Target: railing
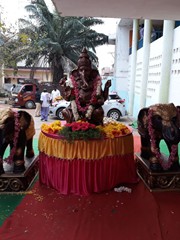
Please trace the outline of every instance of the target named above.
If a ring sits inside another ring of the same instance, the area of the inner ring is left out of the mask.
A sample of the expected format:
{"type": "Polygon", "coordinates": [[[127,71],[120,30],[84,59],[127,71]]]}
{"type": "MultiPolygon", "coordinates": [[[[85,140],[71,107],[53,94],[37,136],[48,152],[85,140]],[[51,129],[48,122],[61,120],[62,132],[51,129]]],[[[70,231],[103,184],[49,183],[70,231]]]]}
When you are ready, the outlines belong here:
{"type": "MultiPolygon", "coordinates": [[[[156,30],[155,33],[156,33],[153,37],[152,35],[151,42],[151,43],[158,39],[158,38],[162,37],[163,33],[163,31],[161,30],[156,30]]],[[[142,39],[138,41],[137,50],[143,47],[143,39],[142,39]]],[[[133,47],[129,48],[129,56],[132,52],[132,48],[133,47]]]]}

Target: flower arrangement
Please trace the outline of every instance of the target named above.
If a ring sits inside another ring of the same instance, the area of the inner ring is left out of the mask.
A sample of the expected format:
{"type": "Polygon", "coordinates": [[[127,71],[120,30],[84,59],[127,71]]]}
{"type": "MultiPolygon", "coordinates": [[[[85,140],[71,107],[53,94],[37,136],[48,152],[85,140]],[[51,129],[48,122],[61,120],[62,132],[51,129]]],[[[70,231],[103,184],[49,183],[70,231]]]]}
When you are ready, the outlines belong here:
{"type": "Polygon", "coordinates": [[[125,125],[116,121],[111,119],[112,118],[104,118],[104,125],[102,126],[97,126],[97,128],[101,130],[105,134],[107,138],[113,138],[126,135],[130,133],[131,133],[130,129],[125,125]]]}
{"type": "Polygon", "coordinates": [[[44,132],[52,134],[55,134],[59,132],[59,130],[60,130],[62,129],[61,122],[57,120],[51,123],[52,124],[47,124],[43,123],[41,126],[41,128],[43,131],[44,132]]]}
{"type": "Polygon", "coordinates": [[[90,124],[89,122],[78,121],[76,122],[64,124],[66,125],[59,131],[59,135],[63,136],[67,141],[82,140],[87,140],[98,139],[103,138],[103,132],[99,131],[101,130],[97,128],[96,127],[94,124],[90,124]]]}
{"type": "Polygon", "coordinates": [[[131,133],[131,130],[125,125],[109,118],[104,118],[104,122],[103,126],[97,126],[88,122],[82,121],[81,120],[76,122],[68,123],[63,126],[62,127],[60,121],[56,121],[48,125],[44,123],[41,127],[42,131],[49,133],[58,134],[61,138],[71,142],[75,140],[91,140],[95,139],[112,138],[123,136],[127,135],[131,133]]]}
{"type": "Polygon", "coordinates": [[[153,113],[153,109],[149,109],[148,114],[148,130],[151,140],[151,148],[156,157],[159,161],[161,165],[164,170],[168,170],[172,165],[174,163],[175,159],[178,149],[178,145],[172,145],[171,148],[171,152],[167,162],[164,162],[161,155],[160,150],[156,145],[155,132],[154,128],[153,127],[152,119],[153,113]]]}

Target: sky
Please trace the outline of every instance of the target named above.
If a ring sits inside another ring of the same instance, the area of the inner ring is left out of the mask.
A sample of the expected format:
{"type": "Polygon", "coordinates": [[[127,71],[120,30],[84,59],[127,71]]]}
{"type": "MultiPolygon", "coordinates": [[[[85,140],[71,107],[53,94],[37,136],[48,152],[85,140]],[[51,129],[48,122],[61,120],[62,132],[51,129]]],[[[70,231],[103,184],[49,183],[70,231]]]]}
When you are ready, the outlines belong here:
{"type": "MultiPolygon", "coordinates": [[[[6,19],[6,21],[11,23],[12,24],[18,23],[17,22],[18,17],[24,17],[25,13],[24,10],[24,6],[27,5],[28,0],[0,0],[0,8],[1,6],[0,12],[2,15],[2,19],[6,19]]],[[[96,52],[99,60],[99,70],[100,72],[102,68],[107,67],[112,67],[112,66],[114,62],[114,54],[115,46],[113,45],[106,45],[108,44],[101,46],[96,48],[96,52]]],[[[103,33],[107,35],[114,35],[115,37],[116,29],[117,25],[119,21],[119,19],[109,18],[105,18],[101,20],[105,21],[103,25],[97,26],[95,27],[95,31],[103,33]]],[[[49,0],[45,0],[48,3],[52,2],[49,0]]]]}
{"type": "Polygon", "coordinates": [[[9,22],[13,23],[17,22],[18,17],[22,17],[24,14],[24,6],[26,5],[27,1],[23,0],[0,0],[0,4],[1,8],[0,11],[2,15],[2,16],[3,21],[5,18],[7,22],[9,22]]]}
{"type": "MultiPolygon", "coordinates": [[[[97,47],[96,50],[99,61],[99,70],[101,73],[101,69],[105,67],[109,67],[111,68],[114,63],[114,57],[115,45],[111,45],[105,44],[105,45],[97,47]]],[[[102,25],[96,26],[95,29],[98,32],[103,33],[109,36],[110,35],[114,35],[114,37],[116,36],[116,32],[117,24],[119,23],[119,19],[111,18],[103,18],[104,24],[102,25]]]]}

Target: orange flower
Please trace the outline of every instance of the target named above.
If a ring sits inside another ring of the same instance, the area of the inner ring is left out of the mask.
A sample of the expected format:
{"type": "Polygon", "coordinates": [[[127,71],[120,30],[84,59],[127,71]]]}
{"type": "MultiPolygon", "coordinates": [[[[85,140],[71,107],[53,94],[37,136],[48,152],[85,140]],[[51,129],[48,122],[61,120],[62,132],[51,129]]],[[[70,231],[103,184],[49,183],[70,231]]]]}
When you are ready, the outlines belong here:
{"type": "Polygon", "coordinates": [[[54,121],[54,122],[50,124],[45,124],[44,122],[41,126],[42,131],[46,132],[47,133],[53,134],[58,132],[62,127],[61,126],[61,122],[59,121],[54,121]]]}
{"type": "Polygon", "coordinates": [[[102,133],[100,137],[104,136],[108,138],[113,138],[123,136],[128,134],[131,133],[130,129],[125,125],[111,119],[110,120],[105,122],[103,126],[99,125],[100,126],[95,126],[95,125],[88,122],[82,121],[83,120],[79,121],[65,124],[65,126],[61,126],[61,122],[59,121],[55,121],[49,125],[44,123],[42,124],[41,128],[44,132],[56,134],[61,130],[68,132],[70,132],[77,135],[79,133],[84,131],[84,132],[90,133],[87,131],[95,131],[100,130],[98,131],[102,133]]]}

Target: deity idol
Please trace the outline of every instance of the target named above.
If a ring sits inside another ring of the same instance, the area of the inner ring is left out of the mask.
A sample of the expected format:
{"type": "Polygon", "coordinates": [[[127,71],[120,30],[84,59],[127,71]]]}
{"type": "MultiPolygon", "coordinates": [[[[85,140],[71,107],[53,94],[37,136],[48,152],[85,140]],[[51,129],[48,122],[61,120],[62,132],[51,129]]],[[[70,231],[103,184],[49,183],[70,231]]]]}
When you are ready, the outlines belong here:
{"type": "Polygon", "coordinates": [[[66,121],[69,123],[80,120],[84,120],[97,125],[103,125],[104,112],[102,106],[107,99],[108,98],[109,88],[111,85],[111,80],[107,81],[104,88],[104,92],[102,89],[102,85],[101,78],[99,74],[98,70],[92,69],[90,60],[86,49],[84,48],[80,56],[78,61],[78,65],[77,69],[73,70],[70,75],[70,79],[67,80],[66,78],[61,79],[59,83],[60,85],[60,89],[62,97],[67,101],[70,101],[70,106],[63,110],[62,113],[66,121]]]}

